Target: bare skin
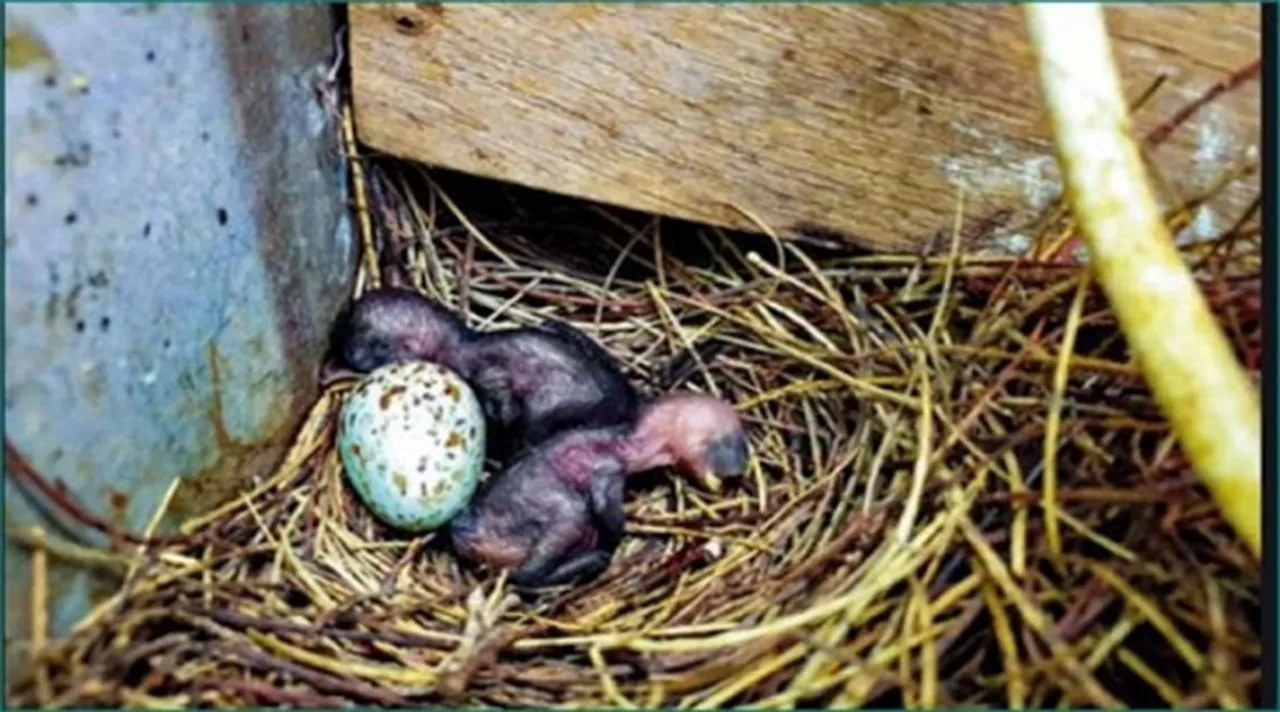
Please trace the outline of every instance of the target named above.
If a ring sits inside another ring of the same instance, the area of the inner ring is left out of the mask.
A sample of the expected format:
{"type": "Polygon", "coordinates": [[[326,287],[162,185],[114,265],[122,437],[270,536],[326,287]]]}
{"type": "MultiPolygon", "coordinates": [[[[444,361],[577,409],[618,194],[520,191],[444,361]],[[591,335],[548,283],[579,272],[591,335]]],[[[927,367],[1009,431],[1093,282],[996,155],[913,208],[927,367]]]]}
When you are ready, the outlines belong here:
{"type": "Polygon", "coordinates": [[[322,376],[323,382],[365,373],[388,363],[409,360],[433,361],[454,370],[474,387],[494,434],[495,454],[500,457],[536,445],[557,433],[573,428],[593,428],[633,422],[640,408],[640,398],[613,358],[585,334],[564,323],[549,320],[536,327],[486,332],[470,330],[446,308],[409,289],[386,288],[368,292],[343,314],[335,328],[329,361],[322,376]]]}
{"type": "Polygon", "coordinates": [[[745,432],[733,408],[721,400],[695,393],[670,394],[645,407],[634,427],[618,426],[563,432],[532,449],[494,478],[449,525],[453,546],[461,557],[496,569],[513,569],[511,582],[524,588],[556,585],[594,578],[606,569],[622,537],[625,523],[623,495],[626,476],[672,465],[687,474],[736,478],[744,473],[750,455],[745,432]]]}

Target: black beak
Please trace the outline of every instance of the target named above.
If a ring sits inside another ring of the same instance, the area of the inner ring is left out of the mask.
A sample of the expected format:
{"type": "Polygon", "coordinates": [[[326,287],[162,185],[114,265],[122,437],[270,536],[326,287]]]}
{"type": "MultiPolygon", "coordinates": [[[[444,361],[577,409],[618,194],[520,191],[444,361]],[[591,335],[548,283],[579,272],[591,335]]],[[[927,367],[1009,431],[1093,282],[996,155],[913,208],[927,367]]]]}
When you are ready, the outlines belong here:
{"type": "Polygon", "coordinates": [[[713,443],[708,450],[707,457],[707,464],[714,475],[721,477],[739,477],[745,473],[750,456],[748,443],[744,434],[736,433],[725,437],[713,443]]]}

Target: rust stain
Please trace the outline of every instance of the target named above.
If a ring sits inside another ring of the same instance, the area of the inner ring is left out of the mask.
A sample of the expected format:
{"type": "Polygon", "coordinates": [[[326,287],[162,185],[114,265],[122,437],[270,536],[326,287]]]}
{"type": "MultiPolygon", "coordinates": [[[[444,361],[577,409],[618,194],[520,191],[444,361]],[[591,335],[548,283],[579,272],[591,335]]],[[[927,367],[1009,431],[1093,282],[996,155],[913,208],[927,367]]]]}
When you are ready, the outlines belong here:
{"type": "Polygon", "coordinates": [[[51,50],[44,40],[31,28],[19,26],[6,27],[5,38],[4,58],[6,71],[17,70],[39,64],[56,65],[56,61],[51,50]]]}
{"type": "Polygon", "coordinates": [[[458,430],[451,430],[446,440],[445,447],[451,449],[460,447],[466,442],[462,435],[458,430]]]}
{"type": "Polygon", "coordinates": [[[448,383],[445,387],[444,392],[446,396],[456,402],[460,402],[461,398],[461,392],[455,383],[448,383]]]}
{"type": "Polygon", "coordinates": [[[249,440],[240,440],[231,435],[227,428],[223,406],[223,387],[219,353],[216,344],[210,342],[206,349],[211,385],[211,401],[206,407],[206,416],[212,429],[214,458],[211,463],[183,478],[175,493],[165,517],[165,526],[173,526],[195,515],[201,514],[239,494],[243,489],[246,481],[253,473],[266,474],[285,443],[293,422],[289,403],[282,403],[267,414],[267,425],[261,430],[262,436],[249,440]]]}
{"type": "Polygon", "coordinates": [[[112,488],[109,492],[109,501],[113,516],[117,523],[123,523],[126,519],[127,510],[130,502],[129,494],[112,488]]]}

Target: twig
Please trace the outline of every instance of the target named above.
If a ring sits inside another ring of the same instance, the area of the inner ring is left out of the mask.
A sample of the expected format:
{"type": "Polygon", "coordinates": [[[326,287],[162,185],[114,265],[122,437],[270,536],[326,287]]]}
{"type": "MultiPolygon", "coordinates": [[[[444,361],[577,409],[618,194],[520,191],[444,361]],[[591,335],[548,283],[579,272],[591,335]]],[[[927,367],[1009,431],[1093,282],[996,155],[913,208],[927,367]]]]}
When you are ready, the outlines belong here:
{"type": "Polygon", "coordinates": [[[1179,110],[1175,114],[1151,131],[1144,139],[1144,143],[1149,149],[1164,143],[1173,132],[1201,109],[1220,96],[1261,75],[1261,62],[1259,58],[1217,82],[1210,87],[1199,97],[1179,110]]]}

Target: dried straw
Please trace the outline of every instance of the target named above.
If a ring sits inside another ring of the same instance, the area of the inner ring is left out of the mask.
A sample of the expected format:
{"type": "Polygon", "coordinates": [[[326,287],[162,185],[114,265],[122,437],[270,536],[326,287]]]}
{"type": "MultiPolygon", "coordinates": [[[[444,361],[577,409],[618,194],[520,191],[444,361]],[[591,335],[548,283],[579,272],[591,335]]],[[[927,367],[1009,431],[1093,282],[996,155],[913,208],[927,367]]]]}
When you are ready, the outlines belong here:
{"type": "MultiPolygon", "coordinates": [[[[606,575],[589,585],[514,601],[503,583],[462,568],[434,536],[410,539],[386,531],[351,499],[332,446],[339,389],[321,395],[280,467],[255,488],[184,528],[185,539],[98,565],[133,568],[127,588],[90,614],[68,638],[36,652],[35,674],[12,689],[13,704],[67,706],[425,705],[717,707],[1009,705],[1257,705],[1260,679],[1259,570],[1195,477],[1127,351],[1105,298],[1074,263],[968,254],[956,238],[947,257],[854,254],[667,223],[384,162],[365,161],[366,248],[380,259],[381,281],[405,281],[468,312],[479,327],[530,323],[548,314],[575,323],[617,355],[634,381],[651,394],[674,387],[714,390],[735,401],[751,429],[755,457],[746,481],[715,494],[662,473],[636,481],[628,496],[628,536],[606,575]],[[1044,522],[1058,521],[1061,556],[1054,556],[1044,522]]],[[[1236,351],[1256,371],[1260,346],[1258,233],[1249,217],[1216,240],[1182,250],[1236,351]]],[[[1062,245],[1071,232],[1063,210],[1043,219],[1040,246],[1062,245]]],[[[45,539],[27,537],[54,557],[74,551],[45,539]]]]}

